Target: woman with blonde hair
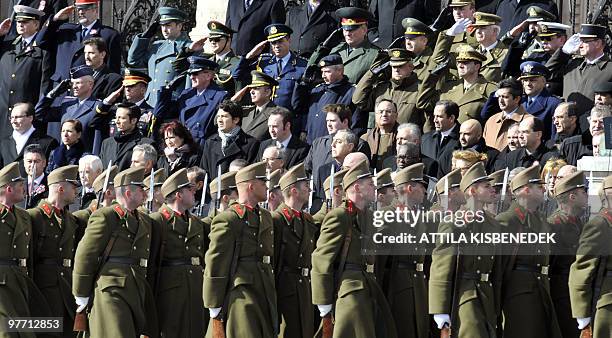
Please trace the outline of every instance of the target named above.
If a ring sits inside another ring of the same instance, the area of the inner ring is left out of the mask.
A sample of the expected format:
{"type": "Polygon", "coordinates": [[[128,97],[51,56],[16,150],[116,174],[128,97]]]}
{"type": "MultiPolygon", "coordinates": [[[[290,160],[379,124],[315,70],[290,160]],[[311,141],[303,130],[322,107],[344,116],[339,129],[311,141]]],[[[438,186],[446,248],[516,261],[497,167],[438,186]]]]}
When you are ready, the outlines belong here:
{"type": "Polygon", "coordinates": [[[464,150],[459,150],[453,151],[452,155],[451,164],[452,169],[450,170],[460,169],[462,175],[472,166],[478,162],[483,162],[486,166],[486,162],[488,158],[487,154],[478,152],[472,149],[468,149],[464,150]]]}

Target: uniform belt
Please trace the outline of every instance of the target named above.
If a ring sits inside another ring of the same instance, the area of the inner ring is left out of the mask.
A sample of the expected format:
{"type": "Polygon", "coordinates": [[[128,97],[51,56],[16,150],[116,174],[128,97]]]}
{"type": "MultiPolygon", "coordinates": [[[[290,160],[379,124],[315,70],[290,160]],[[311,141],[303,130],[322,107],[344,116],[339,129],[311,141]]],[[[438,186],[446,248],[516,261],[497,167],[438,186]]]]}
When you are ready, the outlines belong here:
{"type": "Polygon", "coordinates": [[[16,258],[8,258],[10,259],[2,258],[4,259],[0,259],[0,265],[11,266],[18,266],[23,267],[27,266],[27,259],[23,258],[20,259],[16,258]]]}
{"type": "Polygon", "coordinates": [[[192,257],[190,258],[178,259],[174,259],[162,260],[161,264],[163,267],[182,266],[201,266],[200,257],[192,257]]]}
{"type": "Polygon", "coordinates": [[[489,280],[489,273],[463,273],[461,277],[462,279],[475,280],[482,282],[488,282],[489,280]]]}
{"type": "Polygon", "coordinates": [[[70,259],[66,259],[46,258],[42,258],[44,259],[40,259],[37,263],[39,264],[46,265],[56,265],[69,268],[72,266],[72,260],[70,259]]]}
{"type": "Polygon", "coordinates": [[[532,272],[539,273],[543,275],[548,275],[549,271],[549,266],[534,266],[521,264],[517,264],[514,268],[515,271],[519,271],[532,272]]]}
{"type": "Polygon", "coordinates": [[[397,264],[397,268],[400,269],[406,269],[418,272],[423,272],[424,270],[424,264],[422,263],[412,263],[398,262],[397,264]]]}
{"type": "Polygon", "coordinates": [[[345,263],[345,270],[358,271],[364,271],[369,273],[373,273],[374,271],[374,265],[372,264],[365,264],[345,263]]]}
{"type": "Polygon", "coordinates": [[[293,267],[283,266],[282,270],[285,272],[292,273],[296,273],[302,275],[300,276],[308,277],[311,269],[307,268],[293,267]]]}
{"type": "Polygon", "coordinates": [[[265,264],[271,264],[271,257],[269,256],[258,257],[254,256],[244,256],[246,257],[241,257],[240,256],[239,261],[244,262],[261,262],[265,264]]]}
{"type": "Polygon", "coordinates": [[[142,267],[147,267],[148,260],[146,259],[140,259],[129,257],[109,257],[107,261],[107,262],[112,263],[122,264],[129,265],[136,265],[142,267]]]}

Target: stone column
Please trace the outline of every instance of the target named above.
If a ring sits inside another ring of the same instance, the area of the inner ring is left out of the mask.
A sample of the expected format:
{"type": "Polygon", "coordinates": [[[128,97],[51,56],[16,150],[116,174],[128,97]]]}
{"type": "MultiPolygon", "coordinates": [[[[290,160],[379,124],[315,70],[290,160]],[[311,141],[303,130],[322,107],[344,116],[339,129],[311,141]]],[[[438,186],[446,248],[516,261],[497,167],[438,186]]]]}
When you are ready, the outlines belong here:
{"type": "Polygon", "coordinates": [[[204,36],[208,31],[206,25],[211,20],[216,20],[225,23],[226,12],[228,0],[197,0],[196,19],[196,25],[189,34],[192,40],[198,39],[204,36]]]}

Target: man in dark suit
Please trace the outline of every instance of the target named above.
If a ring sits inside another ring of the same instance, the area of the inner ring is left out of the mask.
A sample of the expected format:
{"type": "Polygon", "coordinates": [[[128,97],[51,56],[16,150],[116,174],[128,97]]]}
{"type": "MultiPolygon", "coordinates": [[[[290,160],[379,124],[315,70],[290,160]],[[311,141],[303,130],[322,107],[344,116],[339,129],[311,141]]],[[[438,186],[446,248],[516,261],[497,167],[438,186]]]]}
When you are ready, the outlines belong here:
{"type": "Polygon", "coordinates": [[[60,125],[66,120],[71,119],[75,119],[80,121],[83,127],[83,132],[81,138],[87,152],[99,153],[105,130],[93,128],[91,124],[96,114],[95,107],[100,101],[92,97],[92,93],[94,84],[93,73],[93,69],[85,65],[81,65],[71,70],[73,96],[64,96],[63,98],[59,97],[66,92],[71,83],[66,80],[64,80],[47,94],[41,98],[36,107],[35,111],[36,121],[43,124],[47,124],[47,134],[57,140],[60,140],[60,125]],[[60,123],[48,123],[50,122],[62,122],[60,123]]]}
{"type": "Polygon", "coordinates": [[[413,18],[421,21],[427,24],[431,23],[432,19],[436,17],[440,8],[440,0],[414,0],[410,1],[400,0],[371,0],[369,10],[373,15],[374,19],[378,24],[370,33],[370,40],[383,48],[389,46],[394,39],[404,35],[404,28],[401,21],[406,18],[413,18]]]}
{"type": "Polygon", "coordinates": [[[92,96],[97,99],[102,100],[106,98],[112,92],[120,88],[122,79],[121,75],[111,70],[104,62],[108,53],[106,42],[101,38],[95,37],[87,39],[83,43],[84,47],[85,61],[86,65],[91,67],[94,71],[93,77],[95,82],[93,87],[92,96]]]}
{"type": "Polygon", "coordinates": [[[253,71],[251,83],[247,86],[249,89],[251,101],[254,106],[248,106],[244,107],[247,111],[243,117],[241,126],[243,131],[261,142],[270,138],[268,130],[268,119],[270,115],[277,107],[271,100],[273,88],[279,84],[275,79],[262,72],[257,71],[253,71]]]}
{"type": "Polygon", "coordinates": [[[51,85],[50,78],[53,71],[51,67],[51,54],[39,47],[35,40],[43,12],[34,8],[18,5],[14,7],[15,12],[16,30],[17,35],[12,38],[7,36],[11,21],[4,21],[0,26],[0,89],[0,113],[0,138],[9,137],[12,133],[10,121],[8,120],[11,110],[16,103],[21,102],[36,103],[41,95],[49,90],[51,85]]]}
{"type": "Polygon", "coordinates": [[[285,8],[283,0],[229,0],[227,3],[226,20],[225,25],[237,32],[232,42],[232,48],[237,55],[245,55],[259,42],[265,39],[264,28],[273,23],[284,23],[286,18],[285,8]]]}
{"type": "Polygon", "coordinates": [[[65,7],[57,13],[44,25],[36,39],[42,48],[56,53],[55,72],[51,78],[55,83],[70,78],[70,68],[85,64],[84,47],[82,42],[91,37],[101,37],[106,42],[108,49],[107,64],[111,70],[118,73],[121,65],[121,50],[119,33],[115,29],[101,24],[98,18],[98,0],[76,0],[74,6],[65,7]],[[66,23],[76,8],[79,24],[66,23]]]}
{"type": "Polygon", "coordinates": [[[262,142],[257,157],[257,161],[261,160],[264,151],[267,147],[276,145],[279,149],[284,149],[286,155],[285,160],[285,169],[288,169],[299,163],[303,162],[309,151],[309,145],[291,134],[291,123],[292,115],[290,111],[281,107],[276,107],[271,113],[267,123],[269,132],[271,139],[262,142]]]}
{"type": "Polygon", "coordinates": [[[594,135],[604,133],[603,121],[605,117],[612,116],[612,110],[610,106],[604,105],[596,105],[591,109],[589,119],[589,130],[582,133],[582,134],[566,138],[561,143],[559,152],[561,157],[566,160],[567,164],[576,166],[578,160],[584,156],[593,156],[592,138],[594,135]]]}
{"type": "Polygon", "coordinates": [[[331,0],[310,0],[299,6],[294,6],[288,9],[286,24],[293,29],[294,33],[290,48],[300,56],[308,59],[314,51],[339,25],[338,19],[335,14],[336,7],[331,0]]]}
{"type": "Polygon", "coordinates": [[[422,139],[421,148],[422,154],[430,158],[436,159],[443,153],[449,149],[453,149],[457,147],[459,143],[459,132],[460,126],[457,122],[459,115],[459,107],[454,101],[443,100],[436,103],[433,114],[433,121],[435,130],[424,134],[422,139]]]}
{"type": "Polygon", "coordinates": [[[47,163],[47,159],[42,148],[37,144],[31,144],[24,149],[24,160],[25,172],[27,176],[26,194],[26,198],[24,202],[26,208],[32,208],[38,205],[40,201],[48,196],[47,174],[45,174],[45,170],[47,163]]]}
{"type": "Polygon", "coordinates": [[[23,160],[24,149],[31,144],[39,144],[44,153],[46,159],[50,154],[58,145],[58,141],[46,135],[43,130],[33,127],[34,113],[34,106],[30,103],[17,103],[11,111],[10,116],[11,126],[13,131],[11,136],[6,137],[1,140],[2,147],[0,147],[0,167],[3,167],[15,161],[20,161],[20,168],[24,173],[23,160]]]}
{"type": "Polygon", "coordinates": [[[208,173],[210,181],[218,176],[218,167],[221,166],[221,173],[228,172],[230,163],[236,159],[243,159],[250,163],[254,163],[260,145],[259,141],[245,133],[240,127],[239,123],[243,113],[242,108],[239,104],[225,99],[220,105],[216,117],[218,132],[206,140],[204,144],[202,153],[204,154],[201,159],[200,166],[208,173]]]}
{"type": "Polygon", "coordinates": [[[544,127],[543,122],[536,118],[530,117],[523,120],[519,125],[519,143],[522,147],[508,153],[505,157],[505,164],[502,168],[508,168],[511,170],[517,167],[523,167],[527,168],[537,163],[541,168],[545,165],[547,160],[559,154],[554,150],[548,149],[542,139],[544,127]]]}

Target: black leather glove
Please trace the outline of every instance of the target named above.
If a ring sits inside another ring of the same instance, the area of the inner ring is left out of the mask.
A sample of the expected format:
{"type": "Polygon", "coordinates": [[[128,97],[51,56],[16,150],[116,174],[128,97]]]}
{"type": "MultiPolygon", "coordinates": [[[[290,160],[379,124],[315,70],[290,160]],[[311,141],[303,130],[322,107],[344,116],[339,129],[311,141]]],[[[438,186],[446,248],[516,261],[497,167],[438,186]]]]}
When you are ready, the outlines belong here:
{"type": "Polygon", "coordinates": [[[331,33],[322,44],[321,46],[324,48],[330,49],[336,46],[340,41],[340,40],[343,36],[342,32],[342,28],[338,28],[331,33]]]}
{"type": "Polygon", "coordinates": [[[188,57],[192,55],[194,53],[186,51],[186,48],[181,49],[181,50],[173,61],[171,61],[171,65],[174,71],[179,74],[185,71],[189,68],[189,64],[188,57]]]}
{"type": "Polygon", "coordinates": [[[185,82],[186,74],[181,74],[176,77],[169,83],[166,86],[167,89],[174,90],[179,87],[179,86],[185,82]]]}
{"type": "Polygon", "coordinates": [[[60,96],[66,92],[67,92],[70,87],[71,83],[71,79],[66,79],[62,81],[54,88],[48,93],[48,97],[54,99],[60,96]]]}
{"type": "Polygon", "coordinates": [[[370,67],[370,69],[374,74],[378,74],[383,70],[388,67],[390,58],[387,51],[381,50],[380,49],[377,56],[370,67]]]}
{"type": "Polygon", "coordinates": [[[536,33],[534,31],[534,33],[527,31],[523,32],[522,32],[519,38],[518,42],[521,47],[528,48],[529,46],[532,42],[535,37],[536,33]]]}
{"type": "Polygon", "coordinates": [[[431,72],[432,75],[439,76],[448,68],[450,61],[448,57],[444,60],[445,61],[440,62],[431,72]]]}
{"type": "Polygon", "coordinates": [[[438,16],[434,21],[430,27],[435,31],[441,31],[450,28],[454,22],[452,14],[452,9],[449,5],[442,10],[438,16]]]}
{"type": "Polygon", "coordinates": [[[143,33],[142,36],[144,38],[152,38],[159,30],[159,22],[156,20],[152,22],[143,33]]]}

